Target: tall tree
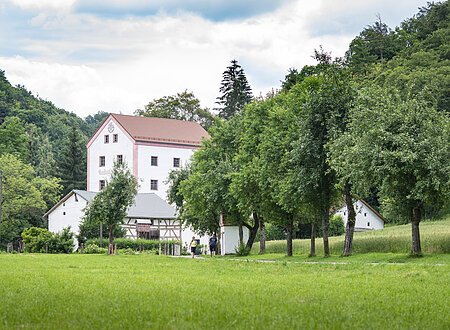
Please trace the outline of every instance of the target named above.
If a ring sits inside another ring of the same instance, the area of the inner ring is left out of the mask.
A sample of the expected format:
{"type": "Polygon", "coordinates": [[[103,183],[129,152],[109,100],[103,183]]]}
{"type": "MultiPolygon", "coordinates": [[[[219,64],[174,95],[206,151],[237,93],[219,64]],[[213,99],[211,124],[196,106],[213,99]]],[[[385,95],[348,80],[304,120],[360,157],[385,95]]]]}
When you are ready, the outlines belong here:
{"type": "Polygon", "coordinates": [[[0,155],[5,154],[12,154],[19,158],[23,161],[28,162],[30,157],[29,152],[29,139],[23,122],[17,117],[7,117],[4,121],[0,126],[0,155]]]}
{"type": "Polygon", "coordinates": [[[185,91],[172,96],[167,96],[157,99],[155,99],[147,104],[143,110],[137,109],[134,114],[147,117],[154,117],[176,119],[197,122],[207,130],[209,129],[214,122],[214,115],[206,108],[202,108],[200,105],[200,101],[196,98],[192,92],[185,91]]]}
{"type": "Polygon", "coordinates": [[[137,191],[138,184],[136,179],[129,170],[124,163],[115,163],[112,172],[111,178],[106,187],[98,193],[88,205],[82,222],[99,223],[104,224],[108,232],[109,244],[108,254],[114,254],[114,234],[118,229],[119,225],[123,223],[128,209],[134,202],[137,191]]]}
{"type": "Polygon", "coordinates": [[[217,98],[219,100],[216,102],[222,106],[219,110],[219,116],[225,119],[229,119],[242,110],[244,106],[252,101],[252,92],[242,67],[238,64],[237,60],[232,60],[230,66],[224,71],[220,89],[222,95],[217,98]]]}
{"type": "Polygon", "coordinates": [[[421,247],[419,227],[425,204],[440,207],[449,203],[450,189],[450,122],[447,116],[426,103],[421,97],[405,99],[392,89],[384,90],[374,86],[360,93],[349,126],[349,130],[338,139],[332,149],[334,161],[350,175],[350,179],[358,192],[367,193],[372,186],[379,186],[382,206],[390,205],[397,208],[398,212],[409,218],[412,224],[412,255],[421,255],[421,247]]]}
{"type": "Polygon", "coordinates": [[[86,139],[76,127],[71,127],[68,135],[63,142],[63,147],[59,158],[58,165],[59,172],[64,186],[64,195],[73,189],[85,189],[86,185],[86,173],[87,169],[86,164],[86,153],[85,149],[86,139]]]}
{"type": "Polygon", "coordinates": [[[49,205],[53,205],[60,197],[61,186],[59,184],[59,180],[55,178],[42,178],[36,177],[35,172],[32,166],[24,163],[18,158],[10,154],[5,154],[0,157],[0,170],[3,176],[1,212],[0,231],[0,247],[4,247],[9,242],[19,237],[22,229],[31,226],[44,226],[42,216],[49,205]]]}

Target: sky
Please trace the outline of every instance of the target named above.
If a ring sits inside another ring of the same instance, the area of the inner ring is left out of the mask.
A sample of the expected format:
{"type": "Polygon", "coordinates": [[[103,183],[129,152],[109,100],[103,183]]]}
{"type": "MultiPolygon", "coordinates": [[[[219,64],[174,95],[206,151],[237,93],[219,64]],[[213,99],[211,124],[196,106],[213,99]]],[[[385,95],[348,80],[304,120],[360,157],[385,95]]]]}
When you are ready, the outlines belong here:
{"type": "Polygon", "coordinates": [[[204,107],[215,108],[223,72],[234,58],[242,66],[255,96],[264,95],[273,89],[279,88],[289,68],[299,68],[315,62],[310,55],[321,46],[335,57],[343,56],[350,42],[362,29],[376,20],[378,15],[392,28],[417,13],[418,8],[426,5],[428,0],[184,0],[0,0],[0,70],[4,70],[7,78],[13,85],[23,85],[35,95],[52,102],[59,107],[83,117],[101,111],[130,114],[154,99],[188,90],[194,93],[204,107]]]}

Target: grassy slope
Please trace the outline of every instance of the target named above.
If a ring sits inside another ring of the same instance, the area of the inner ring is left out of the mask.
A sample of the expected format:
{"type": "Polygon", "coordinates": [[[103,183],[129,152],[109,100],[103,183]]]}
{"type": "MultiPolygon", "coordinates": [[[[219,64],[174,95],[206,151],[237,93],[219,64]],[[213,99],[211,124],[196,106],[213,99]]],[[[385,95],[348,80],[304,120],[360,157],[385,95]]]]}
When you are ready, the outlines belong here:
{"type": "MultiPolygon", "coordinates": [[[[263,263],[231,260],[224,258],[197,260],[144,255],[136,256],[75,255],[14,255],[0,254],[0,277],[2,281],[0,288],[0,328],[49,328],[54,329],[109,328],[113,329],[130,328],[269,328],[395,328],[445,329],[450,327],[448,296],[450,279],[450,261],[448,254],[418,259],[406,259],[406,264],[368,264],[369,256],[346,258],[347,264],[317,264],[286,262],[263,263]]],[[[379,255],[373,255],[380,262],[383,258],[379,255]]]]}
{"type": "MultiPolygon", "coordinates": [[[[355,233],[354,240],[354,253],[384,252],[401,253],[408,253],[411,249],[411,224],[388,227],[382,230],[355,233]]],[[[446,220],[423,222],[420,224],[422,249],[424,253],[450,253],[450,216],[446,220]]],[[[286,241],[272,241],[267,243],[267,253],[285,253],[286,249],[286,241]]],[[[344,236],[330,237],[330,245],[331,253],[337,255],[342,252],[344,236]]],[[[299,254],[308,254],[309,250],[310,240],[294,240],[294,253],[299,254]]],[[[316,250],[318,254],[322,253],[323,247],[322,241],[319,237],[316,241],[316,250]]],[[[252,251],[254,253],[258,253],[259,249],[259,244],[255,244],[252,251]]]]}

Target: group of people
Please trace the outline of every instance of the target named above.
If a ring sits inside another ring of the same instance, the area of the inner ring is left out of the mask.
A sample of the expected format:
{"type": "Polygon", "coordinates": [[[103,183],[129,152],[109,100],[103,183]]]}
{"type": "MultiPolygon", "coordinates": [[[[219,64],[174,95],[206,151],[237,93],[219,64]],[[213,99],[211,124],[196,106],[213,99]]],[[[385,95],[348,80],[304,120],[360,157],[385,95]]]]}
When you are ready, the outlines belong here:
{"type": "MultiPolygon", "coordinates": [[[[215,233],[210,237],[209,242],[209,244],[210,254],[212,258],[215,254],[216,256],[216,251],[218,240],[216,235],[215,233]]],[[[199,240],[196,239],[195,236],[193,236],[189,246],[192,256],[192,258],[194,258],[199,240]]]]}

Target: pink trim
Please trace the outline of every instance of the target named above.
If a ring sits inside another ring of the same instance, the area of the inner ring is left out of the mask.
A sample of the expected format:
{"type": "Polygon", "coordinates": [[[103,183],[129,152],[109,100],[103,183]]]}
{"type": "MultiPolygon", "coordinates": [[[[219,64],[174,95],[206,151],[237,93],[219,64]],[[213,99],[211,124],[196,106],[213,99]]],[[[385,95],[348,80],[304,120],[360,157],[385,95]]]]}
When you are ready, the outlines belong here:
{"type": "Polygon", "coordinates": [[[109,122],[112,121],[116,124],[116,126],[120,127],[121,129],[130,140],[131,141],[133,142],[134,140],[124,127],[116,120],[112,114],[109,114],[109,115],[105,120],[103,123],[97,130],[88,142],[86,146],[88,149],[97,138],[109,122]]]}
{"type": "Polygon", "coordinates": [[[135,142],[136,145],[152,146],[161,147],[167,147],[185,149],[194,149],[196,150],[200,148],[199,146],[189,145],[176,144],[175,142],[174,144],[168,143],[158,143],[150,142],[138,141],[140,142],[135,142]]]}
{"type": "Polygon", "coordinates": [[[91,149],[87,148],[87,176],[86,189],[87,191],[91,191],[90,186],[90,150],[91,149]]]}
{"type": "Polygon", "coordinates": [[[138,147],[137,143],[134,142],[133,145],[133,174],[138,180],[138,147]]]}

